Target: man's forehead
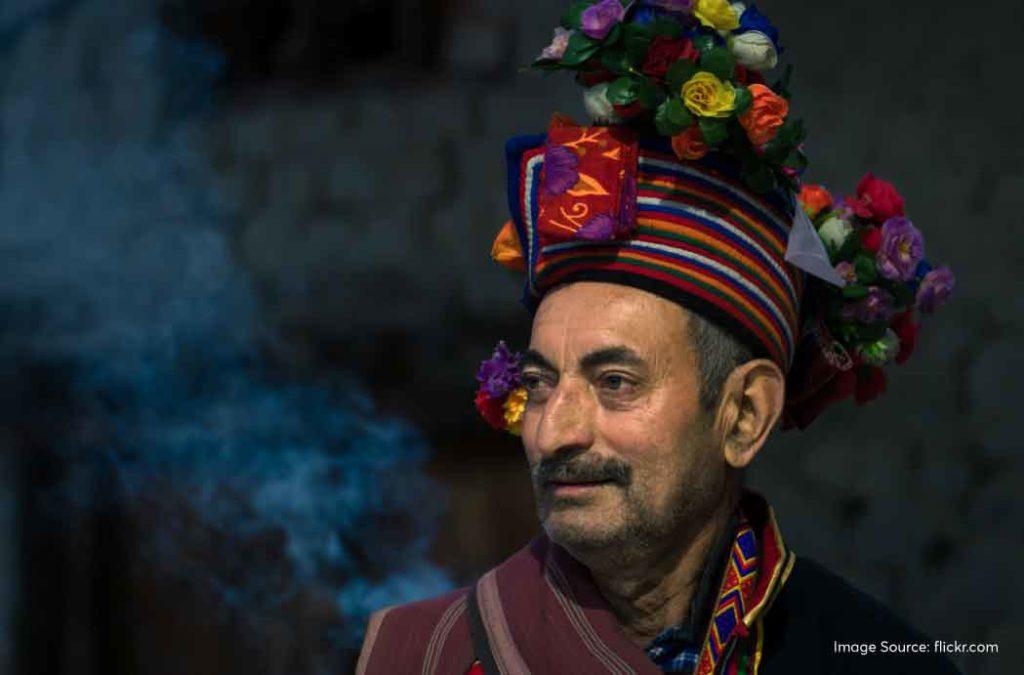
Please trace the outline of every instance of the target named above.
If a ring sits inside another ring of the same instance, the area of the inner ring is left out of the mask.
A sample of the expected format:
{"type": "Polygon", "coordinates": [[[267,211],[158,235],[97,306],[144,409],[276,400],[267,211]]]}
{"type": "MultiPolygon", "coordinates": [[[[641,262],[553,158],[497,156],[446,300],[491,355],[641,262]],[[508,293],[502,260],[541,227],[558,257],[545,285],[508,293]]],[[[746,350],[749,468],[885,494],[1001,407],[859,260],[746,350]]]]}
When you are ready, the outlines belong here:
{"type": "Polygon", "coordinates": [[[665,352],[679,353],[681,347],[689,344],[686,330],[687,312],[677,304],[646,291],[616,284],[597,282],[578,282],[555,289],[546,295],[535,314],[530,347],[549,359],[562,357],[560,352],[571,351],[577,359],[595,351],[616,348],[630,350],[645,359],[663,358],[665,352]]]}

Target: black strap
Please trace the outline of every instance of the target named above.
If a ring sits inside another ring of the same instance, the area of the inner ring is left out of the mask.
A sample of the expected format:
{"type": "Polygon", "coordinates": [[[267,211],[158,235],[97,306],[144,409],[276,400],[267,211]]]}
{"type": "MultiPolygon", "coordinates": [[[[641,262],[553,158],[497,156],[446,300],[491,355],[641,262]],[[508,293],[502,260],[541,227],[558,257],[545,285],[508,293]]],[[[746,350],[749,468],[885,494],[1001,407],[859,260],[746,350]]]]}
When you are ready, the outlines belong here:
{"type": "Polygon", "coordinates": [[[500,675],[489,642],[479,609],[476,596],[477,585],[475,583],[470,590],[467,601],[467,614],[474,653],[482,665],[485,675],[500,675]]]}

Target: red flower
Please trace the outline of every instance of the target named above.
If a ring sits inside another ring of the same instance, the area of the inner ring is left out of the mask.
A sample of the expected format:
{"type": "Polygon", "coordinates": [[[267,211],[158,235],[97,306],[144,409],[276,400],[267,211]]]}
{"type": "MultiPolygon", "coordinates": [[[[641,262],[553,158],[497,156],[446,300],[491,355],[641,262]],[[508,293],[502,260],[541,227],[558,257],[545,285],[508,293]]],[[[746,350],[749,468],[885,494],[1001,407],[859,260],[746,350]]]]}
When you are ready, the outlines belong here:
{"type": "Polygon", "coordinates": [[[485,390],[481,389],[476,392],[475,402],[476,408],[484,419],[489,425],[497,430],[505,430],[506,426],[503,407],[504,402],[502,398],[495,398],[488,396],[485,390]]]}
{"type": "Polygon", "coordinates": [[[880,367],[874,366],[863,366],[857,369],[857,377],[855,393],[855,401],[859,404],[867,403],[886,391],[887,385],[887,379],[885,373],[880,367]]]}
{"type": "Polygon", "coordinates": [[[880,248],[882,240],[882,233],[880,228],[876,227],[869,227],[862,230],[860,234],[862,247],[867,251],[871,253],[876,253],[880,248]]]}
{"type": "Polygon", "coordinates": [[[684,59],[695,61],[699,58],[700,54],[690,39],[674,39],[660,34],[651,43],[644,63],[640,70],[647,76],[658,79],[664,79],[668,70],[677,60],[684,59]]]}
{"type": "Polygon", "coordinates": [[[893,330],[899,338],[900,345],[900,349],[895,359],[896,364],[902,364],[911,356],[916,346],[920,324],[913,320],[912,310],[906,310],[896,316],[891,324],[893,330]]]}
{"type": "Polygon", "coordinates": [[[578,71],[576,78],[579,83],[588,88],[604,82],[609,82],[616,79],[616,75],[607,69],[596,60],[592,59],[587,61],[584,65],[585,70],[578,71]]]}
{"type": "Polygon", "coordinates": [[[644,112],[646,109],[639,101],[635,101],[629,104],[625,105],[612,104],[616,115],[622,118],[627,118],[634,117],[644,112]]]}
{"type": "Polygon", "coordinates": [[[847,197],[846,202],[857,216],[880,223],[892,217],[904,215],[904,202],[902,197],[896,190],[892,184],[877,178],[869,172],[862,177],[857,186],[857,196],[853,198],[847,197]]]}
{"type": "Polygon", "coordinates": [[[760,73],[752,69],[746,68],[745,66],[737,64],[735,68],[734,77],[735,81],[741,84],[747,85],[752,84],[764,84],[764,79],[760,73]]]}

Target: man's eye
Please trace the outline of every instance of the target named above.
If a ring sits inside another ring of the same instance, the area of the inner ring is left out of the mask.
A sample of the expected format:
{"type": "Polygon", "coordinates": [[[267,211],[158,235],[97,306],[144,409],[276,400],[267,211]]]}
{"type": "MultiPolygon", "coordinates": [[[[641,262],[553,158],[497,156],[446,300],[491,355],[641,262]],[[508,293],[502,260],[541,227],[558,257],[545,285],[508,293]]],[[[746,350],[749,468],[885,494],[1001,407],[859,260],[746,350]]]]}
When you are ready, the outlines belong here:
{"type": "Polygon", "coordinates": [[[618,393],[622,393],[631,391],[635,384],[632,380],[620,374],[610,373],[601,377],[601,386],[606,390],[618,393]]]}
{"type": "Polygon", "coordinates": [[[535,373],[523,373],[521,376],[521,384],[531,396],[542,392],[546,390],[548,384],[544,377],[535,373]]]}

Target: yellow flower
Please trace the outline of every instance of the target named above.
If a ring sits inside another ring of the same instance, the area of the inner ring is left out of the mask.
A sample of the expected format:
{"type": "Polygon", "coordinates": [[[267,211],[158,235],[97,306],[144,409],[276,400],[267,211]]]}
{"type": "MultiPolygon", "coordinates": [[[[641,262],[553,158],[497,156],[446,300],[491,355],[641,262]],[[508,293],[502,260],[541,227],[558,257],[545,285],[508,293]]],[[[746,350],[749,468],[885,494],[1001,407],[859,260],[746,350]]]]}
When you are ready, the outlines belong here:
{"type": "Polygon", "coordinates": [[[681,94],[685,105],[693,113],[700,116],[722,118],[728,117],[735,108],[735,91],[731,85],[720,80],[713,73],[701,71],[696,74],[682,86],[681,94]]]}
{"type": "Polygon", "coordinates": [[[732,31],[739,27],[739,16],[727,0],[696,0],[693,13],[700,21],[704,25],[720,31],[732,31]]]}
{"type": "Polygon", "coordinates": [[[520,435],[523,414],[525,410],[527,395],[526,388],[520,387],[510,392],[503,405],[504,417],[508,431],[516,435],[520,435]]]}

